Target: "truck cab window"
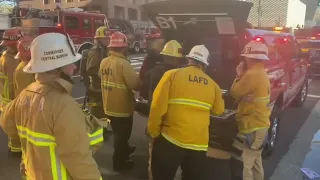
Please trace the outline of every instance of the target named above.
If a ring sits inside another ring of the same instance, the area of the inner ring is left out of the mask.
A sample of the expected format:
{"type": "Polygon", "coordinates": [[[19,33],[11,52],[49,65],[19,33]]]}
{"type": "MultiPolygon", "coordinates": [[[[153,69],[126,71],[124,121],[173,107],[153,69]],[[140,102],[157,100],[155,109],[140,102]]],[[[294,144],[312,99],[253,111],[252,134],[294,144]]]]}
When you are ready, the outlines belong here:
{"type": "Polygon", "coordinates": [[[83,21],[83,28],[86,29],[90,29],[91,27],[91,23],[89,18],[84,18],[83,21]]]}
{"type": "Polygon", "coordinates": [[[77,17],[67,16],[65,18],[65,27],[67,27],[69,29],[76,29],[80,28],[77,26],[79,26],[79,22],[77,17]]]}
{"type": "Polygon", "coordinates": [[[95,27],[96,29],[102,26],[104,26],[104,21],[99,19],[97,19],[93,22],[95,23],[95,27]]]}

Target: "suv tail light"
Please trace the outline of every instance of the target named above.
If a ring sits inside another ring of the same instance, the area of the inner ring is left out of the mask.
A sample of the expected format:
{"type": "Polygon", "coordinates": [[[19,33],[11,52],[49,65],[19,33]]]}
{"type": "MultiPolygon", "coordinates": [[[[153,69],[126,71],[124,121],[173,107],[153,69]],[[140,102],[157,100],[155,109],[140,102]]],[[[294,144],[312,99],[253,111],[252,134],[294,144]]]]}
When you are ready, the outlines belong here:
{"type": "Polygon", "coordinates": [[[253,40],[259,42],[266,44],[265,40],[261,37],[254,37],[253,40]]]}

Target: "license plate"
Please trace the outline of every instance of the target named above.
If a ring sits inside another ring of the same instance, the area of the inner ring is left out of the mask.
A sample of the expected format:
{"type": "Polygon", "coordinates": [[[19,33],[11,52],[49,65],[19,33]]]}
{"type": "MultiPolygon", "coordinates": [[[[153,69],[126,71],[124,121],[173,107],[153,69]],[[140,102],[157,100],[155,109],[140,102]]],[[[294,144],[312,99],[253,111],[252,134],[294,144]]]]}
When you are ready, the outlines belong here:
{"type": "Polygon", "coordinates": [[[226,109],[224,113],[223,114],[218,116],[219,115],[211,115],[211,117],[219,119],[226,119],[235,114],[235,111],[233,110],[226,109]]]}

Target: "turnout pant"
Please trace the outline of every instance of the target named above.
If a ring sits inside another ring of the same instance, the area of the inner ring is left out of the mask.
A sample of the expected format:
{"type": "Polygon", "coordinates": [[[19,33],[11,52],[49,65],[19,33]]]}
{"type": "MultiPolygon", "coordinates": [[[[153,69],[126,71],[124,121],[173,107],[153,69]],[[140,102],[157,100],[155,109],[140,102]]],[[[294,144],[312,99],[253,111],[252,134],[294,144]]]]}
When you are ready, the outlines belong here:
{"type": "Polygon", "coordinates": [[[174,180],[177,171],[180,165],[182,172],[182,180],[208,180],[208,171],[211,169],[208,166],[208,159],[206,156],[206,151],[198,151],[186,149],[180,147],[173,144],[167,140],[162,136],[155,139],[152,149],[152,155],[151,168],[152,172],[153,180],[174,180]]]}
{"type": "Polygon", "coordinates": [[[249,146],[249,144],[245,142],[243,151],[242,155],[243,167],[243,180],[264,180],[264,170],[262,162],[262,158],[261,156],[263,148],[259,148],[263,145],[268,132],[267,128],[266,130],[259,130],[255,132],[254,131],[253,137],[254,135],[254,141],[253,141],[251,146],[249,146]]]}
{"type": "Polygon", "coordinates": [[[127,117],[116,117],[108,116],[108,117],[111,121],[111,125],[113,133],[114,139],[114,149],[113,158],[114,166],[118,167],[123,165],[129,158],[129,144],[128,142],[130,138],[132,130],[133,122],[133,116],[127,117]]]}

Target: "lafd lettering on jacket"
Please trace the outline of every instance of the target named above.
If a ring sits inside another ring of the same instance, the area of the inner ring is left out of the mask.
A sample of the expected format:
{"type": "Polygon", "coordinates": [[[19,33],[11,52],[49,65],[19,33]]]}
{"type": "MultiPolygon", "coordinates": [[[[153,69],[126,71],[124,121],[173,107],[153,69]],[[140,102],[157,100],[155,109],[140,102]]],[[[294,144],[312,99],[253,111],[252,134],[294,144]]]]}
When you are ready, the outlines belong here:
{"type": "Polygon", "coordinates": [[[105,75],[112,75],[112,69],[110,68],[106,69],[102,69],[102,73],[103,77],[105,75]]]}
{"type": "Polygon", "coordinates": [[[203,83],[204,85],[208,85],[208,79],[207,79],[204,77],[195,76],[189,75],[189,82],[195,83],[199,83],[199,84],[203,83]]]}

